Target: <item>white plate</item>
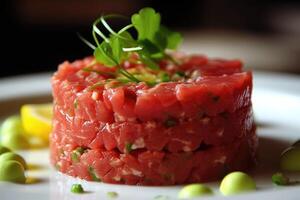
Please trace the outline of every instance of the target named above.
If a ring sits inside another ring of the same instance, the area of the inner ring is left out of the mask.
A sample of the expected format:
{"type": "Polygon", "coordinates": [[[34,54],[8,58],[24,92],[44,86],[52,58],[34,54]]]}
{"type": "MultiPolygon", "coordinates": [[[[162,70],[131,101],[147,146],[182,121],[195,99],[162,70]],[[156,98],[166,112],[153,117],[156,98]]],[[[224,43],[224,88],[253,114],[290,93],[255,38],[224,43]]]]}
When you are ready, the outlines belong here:
{"type": "MultiPolygon", "coordinates": [[[[254,88],[253,101],[255,117],[259,125],[257,132],[260,138],[260,146],[259,151],[260,163],[253,175],[257,182],[258,190],[251,193],[233,196],[225,199],[270,199],[275,200],[284,199],[299,199],[300,190],[300,186],[279,187],[272,185],[270,178],[272,174],[277,171],[277,164],[280,152],[286,147],[296,140],[300,138],[300,77],[280,74],[275,74],[256,72],[254,76],[254,88]]],[[[48,159],[48,150],[33,150],[26,152],[21,152],[29,163],[41,166],[41,168],[27,172],[27,176],[33,178],[38,178],[40,182],[28,185],[19,185],[0,182],[0,200],[31,200],[36,199],[40,200],[49,199],[53,200],[68,199],[89,200],[108,199],[105,192],[114,191],[119,194],[118,199],[152,199],[158,195],[164,195],[169,197],[169,199],[175,199],[181,186],[165,187],[152,187],[132,186],[116,185],[88,182],[66,176],[56,172],[50,167],[48,159]],[[80,195],[72,194],[70,188],[73,183],[81,183],[88,193],[80,195]]],[[[0,80],[0,107],[9,102],[12,103],[19,99],[28,103],[25,97],[33,99],[50,94],[50,74],[40,74],[42,75],[25,76],[0,80]]],[[[218,182],[207,184],[214,189],[215,193],[214,197],[207,197],[207,199],[224,199],[218,191],[218,182]]],[[[300,173],[296,174],[289,174],[292,178],[300,180],[300,173]]],[[[0,110],[0,116],[7,112],[0,110]]]]}

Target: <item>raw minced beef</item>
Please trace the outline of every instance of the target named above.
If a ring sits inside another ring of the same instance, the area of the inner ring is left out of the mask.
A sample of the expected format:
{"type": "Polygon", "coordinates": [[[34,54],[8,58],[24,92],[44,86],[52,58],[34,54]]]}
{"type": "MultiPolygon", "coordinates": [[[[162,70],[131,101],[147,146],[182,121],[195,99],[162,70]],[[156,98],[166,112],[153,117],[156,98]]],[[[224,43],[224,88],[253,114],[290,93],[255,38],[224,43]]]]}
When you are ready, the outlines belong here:
{"type": "MultiPolygon", "coordinates": [[[[161,61],[161,66],[171,77],[177,72],[184,72],[187,77],[172,81],[159,83],[154,86],[150,86],[143,82],[139,83],[115,84],[105,81],[111,79],[110,74],[114,72],[114,68],[108,68],[99,64],[93,66],[93,71],[81,70],[90,65],[94,58],[88,58],[71,63],[67,62],[62,63],[52,79],[52,83],[54,102],[53,130],[51,136],[51,161],[61,172],[88,180],[102,181],[109,183],[139,184],[146,185],[167,185],[216,180],[229,171],[248,169],[254,161],[257,144],[252,109],[251,97],[252,89],[252,72],[242,72],[242,63],[236,60],[223,60],[209,59],[203,56],[186,56],[180,66],[174,67],[161,61]],[[79,147],[85,151],[76,152],[79,147]]],[[[125,67],[131,70],[135,68],[134,64],[127,63],[125,67]]]]}

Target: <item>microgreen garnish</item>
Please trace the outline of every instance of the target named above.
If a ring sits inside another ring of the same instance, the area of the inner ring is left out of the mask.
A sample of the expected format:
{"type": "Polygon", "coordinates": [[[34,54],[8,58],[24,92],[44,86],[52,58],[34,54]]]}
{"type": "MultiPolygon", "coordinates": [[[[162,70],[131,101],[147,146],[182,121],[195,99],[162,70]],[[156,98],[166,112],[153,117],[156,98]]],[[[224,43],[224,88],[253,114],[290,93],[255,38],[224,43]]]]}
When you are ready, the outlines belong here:
{"type": "MultiPolygon", "coordinates": [[[[147,81],[139,79],[136,75],[132,74],[125,69],[122,65],[125,61],[129,59],[132,54],[136,54],[140,57],[138,59],[147,67],[151,70],[156,71],[160,70],[158,63],[159,60],[166,59],[177,65],[177,61],[172,57],[166,53],[166,49],[175,50],[182,41],[181,35],[177,32],[173,32],[161,25],[161,16],[152,8],[144,8],[131,17],[131,23],[122,28],[118,31],[113,30],[106,20],[112,18],[120,18],[120,15],[109,15],[98,18],[93,24],[92,34],[96,45],[91,43],[79,35],[81,40],[94,50],[94,56],[96,61],[103,64],[107,67],[112,67],[116,68],[117,78],[119,74],[130,82],[135,82],[137,83],[143,81],[152,86],[154,82],[148,83],[147,81]],[[138,34],[136,39],[127,31],[132,28],[134,28],[138,34]],[[101,24],[109,33],[109,35],[105,35],[98,26],[101,24]]],[[[164,76],[160,78],[158,82],[165,82],[171,80],[165,73],[164,76]]],[[[97,72],[90,68],[89,67],[86,71],[97,72]]]]}
{"type": "Polygon", "coordinates": [[[160,14],[155,12],[155,10],[151,8],[144,8],[140,10],[139,13],[134,14],[131,18],[131,21],[133,25],[136,29],[138,33],[138,40],[142,41],[143,40],[147,39],[151,41],[155,38],[157,32],[159,31],[161,18],[160,14]]]}
{"type": "Polygon", "coordinates": [[[95,46],[83,37],[78,33],[77,35],[86,45],[95,50],[96,48],[96,46],[95,46]]]}

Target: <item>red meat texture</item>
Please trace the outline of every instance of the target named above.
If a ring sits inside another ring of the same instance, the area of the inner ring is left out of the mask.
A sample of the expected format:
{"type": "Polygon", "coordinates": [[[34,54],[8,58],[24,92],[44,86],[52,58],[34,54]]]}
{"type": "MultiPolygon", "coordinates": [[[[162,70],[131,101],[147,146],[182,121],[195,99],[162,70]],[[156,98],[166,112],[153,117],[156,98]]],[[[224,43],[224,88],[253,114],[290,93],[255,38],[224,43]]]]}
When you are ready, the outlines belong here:
{"type": "MultiPolygon", "coordinates": [[[[62,173],[88,180],[109,183],[137,185],[171,185],[188,183],[213,181],[223,177],[228,172],[238,170],[245,171],[252,167],[255,162],[256,149],[258,144],[253,117],[251,98],[252,88],[252,73],[242,71],[242,63],[237,60],[230,60],[210,59],[201,55],[186,56],[181,65],[176,67],[181,71],[192,72],[197,72],[197,76],[184,81],[160,83],[154,86],[149,86],[142,82],[126,84],[114,87],[107,87],[98,83],[107,79],[107,75],[84,70],[93,61],[91,57],[71,63],[65,62],[60,65],[58,71],[52,76],[52,85],[54,101],[54,108],[53,127],[50,143],[52,164],[62,173]]],[[[114,72],[114,69],[97,64],[96,69],[105,72],[114,72]]],[[[160,67],[164,68],[166,64],[162,62],[160,67]]],[[[170,74],[175,69],[170,68],[170,74]]]]}

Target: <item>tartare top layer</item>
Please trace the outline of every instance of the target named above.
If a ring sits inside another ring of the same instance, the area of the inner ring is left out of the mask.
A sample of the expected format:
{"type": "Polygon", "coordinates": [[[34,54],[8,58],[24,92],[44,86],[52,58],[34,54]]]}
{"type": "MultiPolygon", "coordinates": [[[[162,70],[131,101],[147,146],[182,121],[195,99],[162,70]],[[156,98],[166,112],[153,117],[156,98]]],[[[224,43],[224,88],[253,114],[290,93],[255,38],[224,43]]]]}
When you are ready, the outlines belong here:
{"type": "Polygon", "coordinates": [[[252,72],[242,72],[242,63],[238,60],[210,59],[202,55],[176,55],[181,65],[175,65],[167,61],[160,61],[160,71],[146,69],[141,63],[130,61],[123,63],[124,68],[143,81],[138,83],[122,81],[122,76],[115,77],[115,68],[108,68],[98,63],[94,65],[94,58],[90,57],[80,60],[71,63],[67,61],[61,64],[52,79],[54,102],[58,106],[65,110],[70,110],[70,117],[77,112],[84,112],[85,107],[97,104],[96,108],[102,108],[103,116],[101,121],[108,122],[119,120],[134,120],[137,118],[142,121],[155,119],[159,120],[171,117],[188,117],[204,113],[209,116],[214,116],[223,112],[233,112],[238,109],[251,105],[252,77],[252,72]],[[113,111],[113,117],[104,117],[109,115],[113,111]]]}

